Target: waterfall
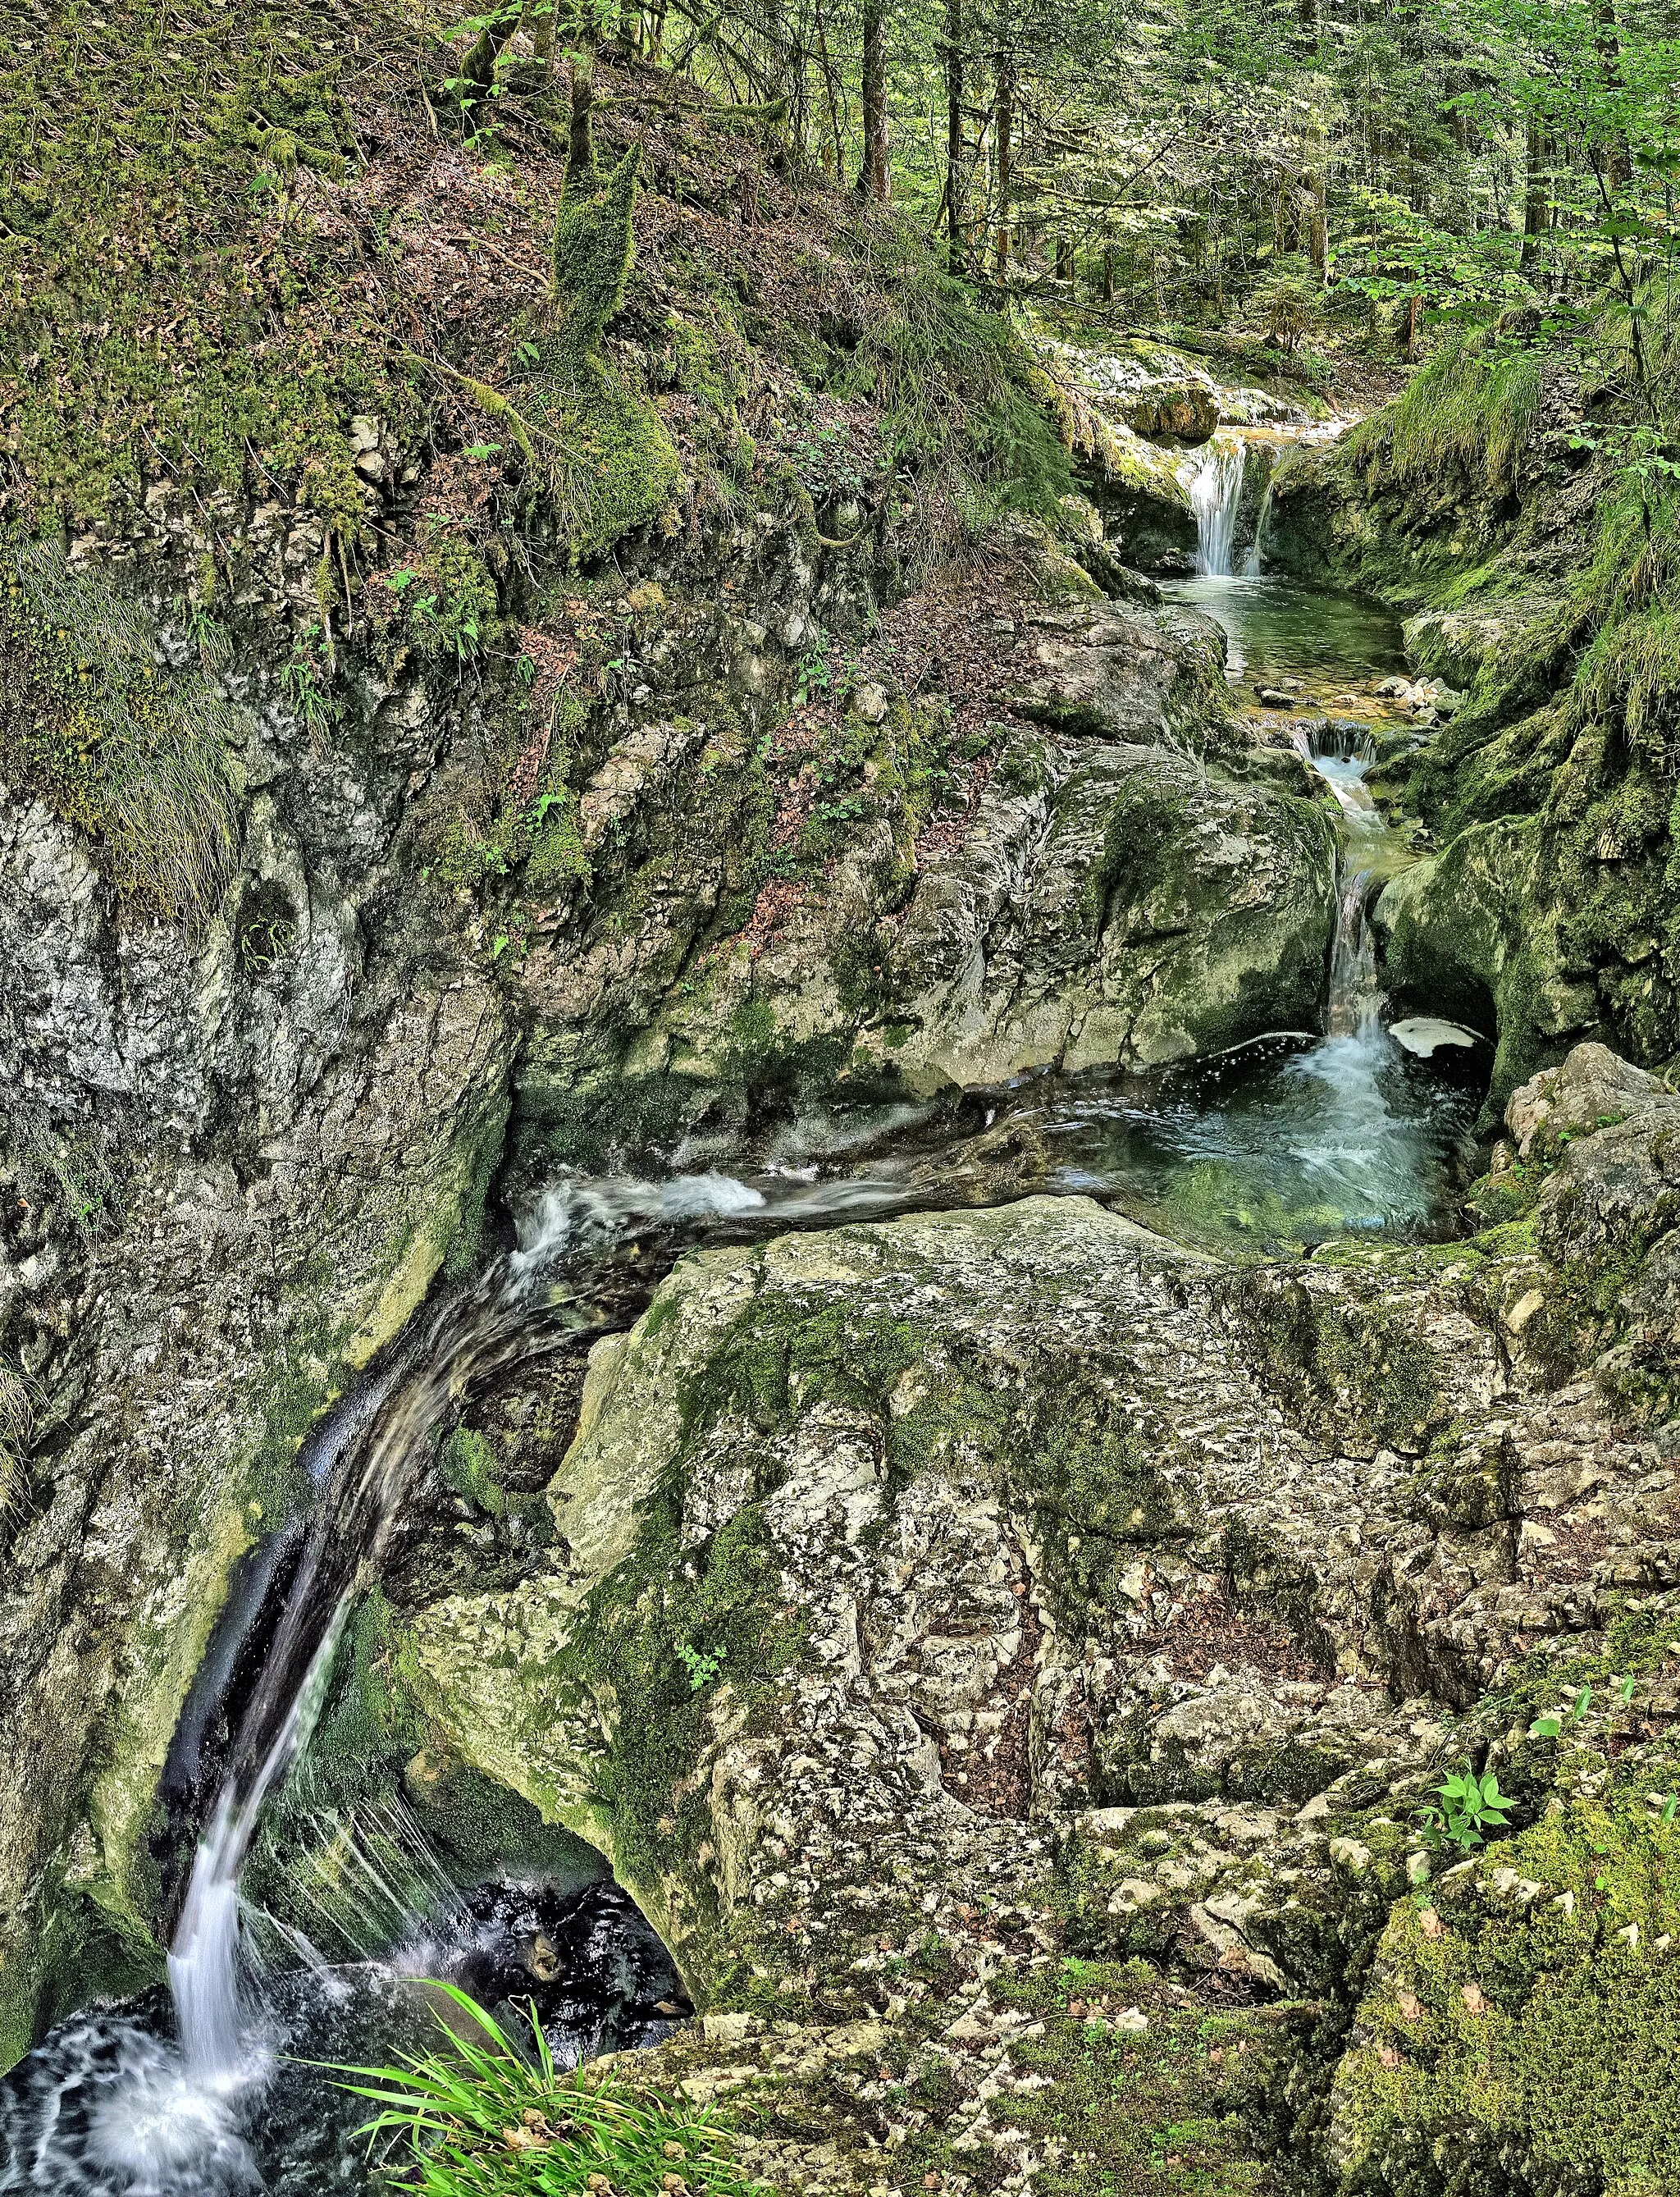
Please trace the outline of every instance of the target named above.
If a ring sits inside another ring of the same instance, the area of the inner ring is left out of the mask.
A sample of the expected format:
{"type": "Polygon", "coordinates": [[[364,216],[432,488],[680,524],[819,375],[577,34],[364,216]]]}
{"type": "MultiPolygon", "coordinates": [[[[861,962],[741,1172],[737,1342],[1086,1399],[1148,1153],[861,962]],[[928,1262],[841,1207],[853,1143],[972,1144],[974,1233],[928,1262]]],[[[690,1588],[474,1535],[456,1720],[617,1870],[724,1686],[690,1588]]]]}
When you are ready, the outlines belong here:
{"type": "Polygon", "coordinates": [[[1385,999],[1378,983],[1375,939],[1370,920],[1376,851],[1387,829],[1364,782],[1364,773],[1375,758],[1375,745],[1369,729],[1354,722],[1327,722],[1296,731],[1296,743],[1306,761],[1330,786],[1343,815],[1343,842],[1337,888],[1337,919],[1331,954],[1325,1025],[1330,1036],[1376,1042],[1382,1038],[1380,1014],[1385,999]]]}
{"type": "Polygon", "coordinates": [[[1262,575],[1264,548],[1273,500],[1272,472],[1268,472],[1257,516],[1255,536],[1243,560],[1243,571],[1244,577],[1257,577],[1262,575]]]}
{"type": "Polygon", "coordinates": [[[1197,527],[1196,570],[1209,577],[1229,577],[1233,573],[1232,556],[1237,522],[1245,469],[1245,449],[1240,441],[1223,444],[1211,440],[1195,454],[1180,473],[1197,527]]]}

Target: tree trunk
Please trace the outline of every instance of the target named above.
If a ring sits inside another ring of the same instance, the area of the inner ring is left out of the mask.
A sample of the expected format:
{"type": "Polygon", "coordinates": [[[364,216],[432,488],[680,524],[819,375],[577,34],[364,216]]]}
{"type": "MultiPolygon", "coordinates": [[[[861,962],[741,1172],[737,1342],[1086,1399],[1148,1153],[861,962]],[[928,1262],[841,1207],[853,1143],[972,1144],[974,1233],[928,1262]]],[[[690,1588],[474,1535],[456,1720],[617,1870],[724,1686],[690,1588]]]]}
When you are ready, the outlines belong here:
{"type": "Polygon", "coordinates": [[[994,125],[996,171],[995,242],[995,269],[999,285],[1007,279],[1011,242],[1011,227],[1014,158],[1014,120],[1017,85],[1017,66],[1012,50],[1004,49],[996,56],[996,90],[994,125]]]}
{"type": "Polygon", "coordinates": [[[947,268],[953,275],[965,272],[964,229],[965,209],[963,171],[965,152],[963,119],[964,84],[962,0],[946,0],[945,70],[947,103],[947,162],[946,206],[947,225],[947,268]]]}
{"type": "MultiPolygon", "coordinates": [[[[1597,26],[1595,42],[1604,66],[1606,90],[1619,95],[1622,89],[1619,35],[1613,0],[1595,0],[1595,20],[1597,26]]],[[[1619,128],[1610,132],[1606,141],[1605,191],[1612,200],[1631,183],[1632,170],[1631,153],[1625,133],[1619,128]]]]}
{"type": "Polygon", "coordinates": [[[1115,300],[1115,275],[1113,246],[1105,243],[1103,258],[1103,295],[1104,303],[1111,304],[1115,300]]]}
{"type": "Polygon", "coordinates": [[[592,38],[585,40],[581,25],[570,54],[571,98],[566,181],[593,173],[594,164],[592,128],[594,91],[594,43],[592,38]]]}
{"type": "Polygon", "coordinates": [[[1539,254],[1541,241],[1550,234],[1552,225],[1552,207],[1547,169],[1550,150],[1544,122],[1531,115],[1526,128],[1526,167],[1521,264],[1525,270],[1532,266],[1539,254]]]}
{"type": "Polygon", "coordinates": [[[1328,280],[1328,252],[1326,188],[1323,171],[1310,174],[1304,179],[1304,212],[1309,260],[1321,284],[1328,280]]]}
{"type": "Polygon", "coordinates": [[[857,185],[860,194],[884,205],[890,196],[887,93],[886,38],[889,0],[864,0],[862,33],[861,89],[863,153],[857,185]]]}
{"type": "Polygon", "coordinates": [[[463,118],[471,131],[477,129],[477,109],[491,96],[495,63],[518,26],[523,9],[517,3],[485,16],[482,29],[461,66],[459,95],[463,118]]]}

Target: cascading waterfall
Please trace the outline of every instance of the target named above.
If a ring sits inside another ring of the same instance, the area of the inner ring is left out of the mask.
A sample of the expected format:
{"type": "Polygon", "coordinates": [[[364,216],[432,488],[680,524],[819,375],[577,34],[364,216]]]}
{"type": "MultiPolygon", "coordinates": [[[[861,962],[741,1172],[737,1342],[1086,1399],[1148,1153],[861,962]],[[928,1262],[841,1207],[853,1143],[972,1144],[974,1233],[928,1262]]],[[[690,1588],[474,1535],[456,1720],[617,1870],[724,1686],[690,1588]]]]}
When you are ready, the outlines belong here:
{"type": "MultiPolygon", "coordinates": [[[[599,1328],[612,1309],[600,1292],[600,1261],[627,1229],[650,1225],[678,1235],[762,1208],[763,1194],[731,1179],[710,1174],[664,1181],[578,1184],[547,1194],[521,1245],[471,1290],[449,1297],[414,1324],[382,1370],[342,1404],[304,1460],[318,1493],[312,1522],[275,1535],[275,1551],[230,1608],[231,1626],[206,1661],[211,1691],[226,1681],[253,1633],[283,1554],[303,1544],[198,1847],[167,1962],[179,2049],[131,2025],[72,2028],[35,2077],[39,2109],[0,2130],[0,2192],[33,2189],[142,2197],[208,2197],[261,2185],[239,2098],[264,2091],[276,2061],[267,2009],[246,1991],[253,1961],[240,1884],[267,1802],[306,1746],[323,1702],[345,1618],[356,1595],[378,1576],[438,1425],[470,1384],[599,1328]],[[83,2111],[66,2116],[61,2098],[83,2096],[83,2111]],[[565,1254],[567,1279],[553,1272],[565,1254]]],[[[374,1887],[379,1934],[387,1941],[422,1922],[359,1827],[345,1826],[374,1887]]],[[[189,1703],[174,1751],[182,1778],[194,1783],[212,1705],[208,1693],[189,1703]]],[[[426,1912],[438,1911],[423,1839],[398,1833],[426,1912]]],[[[300,1933],[275,1923],[272,1934],[310,1969],[328,1967],[300,1933]]],[[[390,1824],[375,1827],[380,1851],[392,1848],[390,1824]]]]}
{"type": "Polygon", "coordinates": [[[1273,480],[1269,472],[1265,484],[1257,516],[1254,538],[1244,558],[1243,567],[1243,577],[1260,577],[1264,571],[1264,550],[1273,502],[1273,480]]]}
{"type": "Polygon", "coordinates": [[[1385,1043],[1380,1019],[1384,997],[1377,979],[1376,943],[1370,919],[1376,857],[1388,831],[1363,780],[1376,751],[1370,733],[1357,725],[1345,724],[1297,733],[1297,743],[1309,765],[1330,785],[1343,816],[1343,847],[1337,885],[1338,913],[1332,947],[1325,1023],[1330,1036],[1358,1038],[1368,1045],[1385,1043]]]}
{"type": "Polygon", "coordinates": [[[1197,527],[1196,571],[1205,577],[1230,577],[1232,573],[1235,536],[1245,468],[1245,451],[1241,441],[1222,443],[1215,439],[1203,445],[1180,472],[1197,527]]]}

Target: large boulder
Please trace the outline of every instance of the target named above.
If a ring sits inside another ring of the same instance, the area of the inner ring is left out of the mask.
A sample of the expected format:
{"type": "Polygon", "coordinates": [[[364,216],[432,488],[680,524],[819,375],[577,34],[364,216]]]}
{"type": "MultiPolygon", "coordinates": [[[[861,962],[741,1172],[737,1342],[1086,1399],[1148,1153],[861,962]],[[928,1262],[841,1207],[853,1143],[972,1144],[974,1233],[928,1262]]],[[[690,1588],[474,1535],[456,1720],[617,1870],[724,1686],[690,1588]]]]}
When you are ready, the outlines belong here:
{"type": "Polygon", "coordinates": [[[1333,919],[1335,838],[1328,814],[1312,800],[1227,776],[1167,749],[1110,742],[1020,742],[1009,751],[966,845],[924,876],[906,917],[896,948],[904,1022],[893,1057],[915,1081],[998,1081],[1033,1065],[1150,1067],[1219,1049],[1266,1030],[1316,1025],[1333,919]]]}
{"type": "Polygon", "coordinates": [[[798,1058],[920,1093],[994,1082],[1032,1068],[1156,1064],[1215,1050],[1268,1029],[1314,1025],[1335,913],[1335,841],[1330,814],[1291,756],[1275,780],[1236,774],[1249,761],[1230,722],[1219,629],[1199,614],[1158,612],[1108,601],[1031,612],[1010,708],[1017,722],[958,829],[924,840],[883,803],[857,821],[827,878],[767,936],[752,931],[710,950],[703,970],[667,994],[634,1050],[634,1072],[701,1092],[798,1058]]]}
{"type": "MultiPolygon", "coordinates": [[[[1565,1932],[1568,1975],[1661,1962],[1666,1848],[1644,1798],[1680,1702],[1660,1668],[1680,1611],[1674,1445],[1579,1376],[1534,1306],[1576,1292],[1576,1170],[1626,1174],[1610,1127],[1574,1140],[1543,1194],[1540,1240],[1521,1229],[1457,1246],[1357,1249],[1234,1275],[1079,1198],[915,1219],[690,1256],[630,1332],[596,1345],[578,1433],[553,1483],[556,1553],[511,1591],[453,1593],[410,1613],[400,1657],[443,1754],[492,1775],[603,1848],[672,1945],[707,2015],[652,2063],[696,2097],[773,2101],[753,2156],[785,2186],[830,2189],[1057,2186],[1060,2139],[1119,2169],[1134,2133],[1083,2109],[1093,2065],[1131,2097],[1144,2156],[1206,2113],[1202,2168],[1252,2174],[1269,2144],[1324,2134],[1347,2189],[1445,2190],[1405,2142],[1455,2127],[1449,2167],[1486,2139],[1514,2179],[1467,2179],[1477,2197],[1557,2187],[1498,2145],[1529,2107],[1470,2078],[1481,2002],[1589,2059],[1600,1993],[1546,2012],[1559,1937],[1513,1938],[1502,1969],[1491,1925],[1556,1908],[1594,1836],[1639,1893],[1617,1951],[1590,1900],[1565,1932]],[[1523,1840],[1457,1869],[1420,1834],[1421,1804],[1462,1755],[1496,1749],[1523,1840]],[[1567,1739],[1526,1736],[1573,1671],[1631,1672],[1625,1693],[1599,1677],[1567,1739]]],[[[1660,1174],[1677,1101],[1620,1126],[1660,1174]]],[[[1652,2113],[1673,2112],[1671,2068],[1644,2075],[1652,2113]]],[[[1595,2109],[1586,2159],[1623,2140],[1595,2109]]]]}

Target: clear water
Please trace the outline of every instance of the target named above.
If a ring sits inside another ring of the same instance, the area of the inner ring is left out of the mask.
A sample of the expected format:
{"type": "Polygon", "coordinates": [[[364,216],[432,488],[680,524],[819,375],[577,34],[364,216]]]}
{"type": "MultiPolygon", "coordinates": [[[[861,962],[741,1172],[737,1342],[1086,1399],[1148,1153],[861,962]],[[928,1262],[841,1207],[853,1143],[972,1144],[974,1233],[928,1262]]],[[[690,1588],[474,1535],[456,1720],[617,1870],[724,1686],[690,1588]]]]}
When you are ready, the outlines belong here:
{"type": "Polygon", "coordinates": [[[1163,583],[1167,597],[1208,612],[1225,628],[1228,639],[1227,673],[1252,704],[1254,687],[1300,680],[1303,706],[1333,714],[1373,717],[1385,714],[1385,704],[1373,693],[1376,684],[1406,670],[1399,622],[1381,606],[1350,595],[1315,589],[1283,576],[1201,576],[1163,583]]]}

